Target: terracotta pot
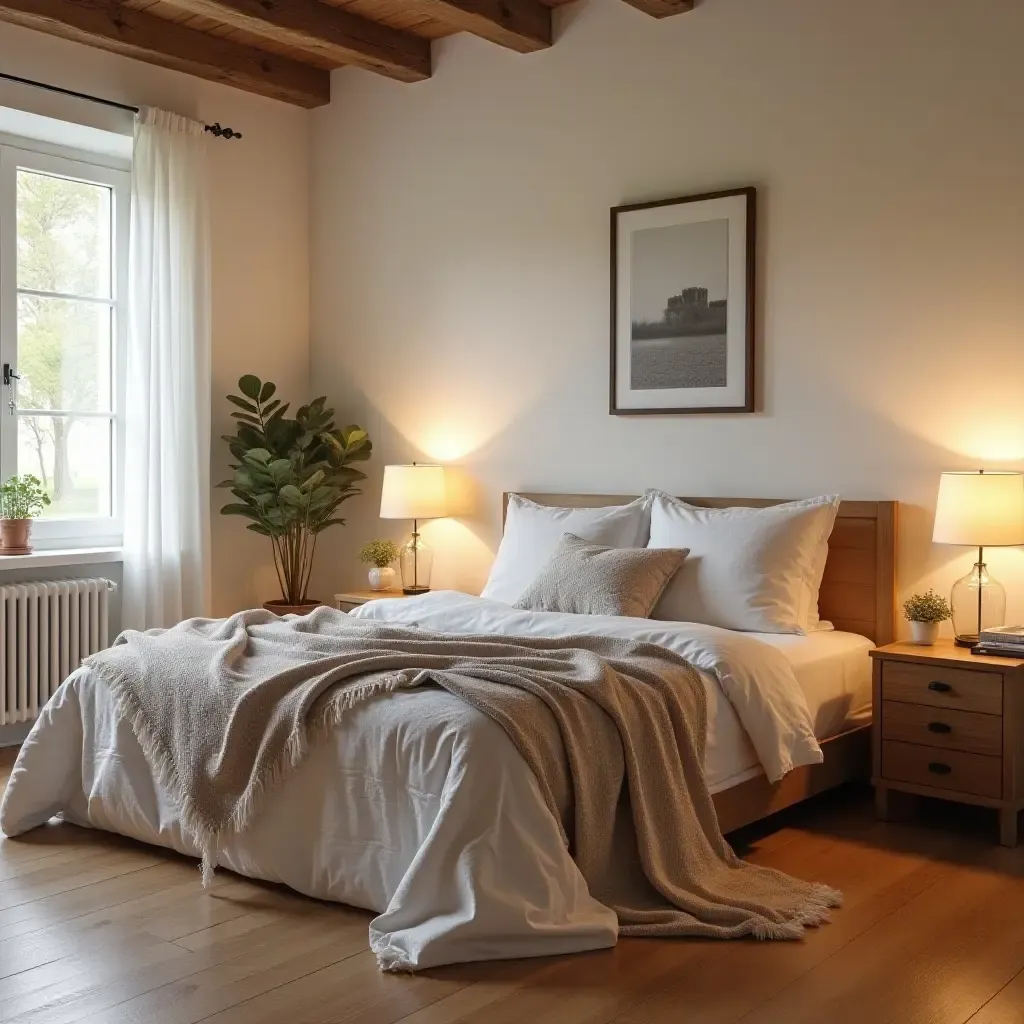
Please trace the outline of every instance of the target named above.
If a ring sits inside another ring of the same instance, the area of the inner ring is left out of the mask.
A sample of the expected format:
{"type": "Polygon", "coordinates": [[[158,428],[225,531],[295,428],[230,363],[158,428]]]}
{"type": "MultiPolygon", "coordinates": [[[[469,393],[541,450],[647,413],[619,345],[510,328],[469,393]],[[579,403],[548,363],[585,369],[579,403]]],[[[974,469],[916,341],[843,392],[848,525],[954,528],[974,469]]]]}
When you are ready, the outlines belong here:
{"type": "Polygon", "coordinates": [[[307,614],[322,604],[323,602],[313,599],[300,604],[291,604],[283,600],[273,600],[265,602],[263,606],[266,610],[270,611],[280,616],[294,614],[302,616],[307,614]]]}
{"type": "Polygon", "coordinates": [[[29,554],[32,550],[30,539],[32,519],[0,519],[0,555],[8,555],[29,554]]]}

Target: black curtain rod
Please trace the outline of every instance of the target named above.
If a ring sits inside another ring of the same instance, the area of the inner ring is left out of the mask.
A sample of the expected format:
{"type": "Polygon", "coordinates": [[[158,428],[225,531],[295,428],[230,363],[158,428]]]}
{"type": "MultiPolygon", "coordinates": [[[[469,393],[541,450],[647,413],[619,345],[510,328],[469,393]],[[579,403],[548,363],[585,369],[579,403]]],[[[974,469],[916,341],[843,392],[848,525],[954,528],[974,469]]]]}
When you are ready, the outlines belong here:
{"type": "MultiPolygon", "coordinates": [[[[94,103],[137,114],[140,107],[125,104],[100,97],[21,77],[0,72],[0,79],[88,101],[94,103]]],[[[205,125],[204,130],[218,138],[233,139],[242,139],[241,133],[235,132],[230,128],[221,126],[218,121],[211,125],[205,125]]]]}

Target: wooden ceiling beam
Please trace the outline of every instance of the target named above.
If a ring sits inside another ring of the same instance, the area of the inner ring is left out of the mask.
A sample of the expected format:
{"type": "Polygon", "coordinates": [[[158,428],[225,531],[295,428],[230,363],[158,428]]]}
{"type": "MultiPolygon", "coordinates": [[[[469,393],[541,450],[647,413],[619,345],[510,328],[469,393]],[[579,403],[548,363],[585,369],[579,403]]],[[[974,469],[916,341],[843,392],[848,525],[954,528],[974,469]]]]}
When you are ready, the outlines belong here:
{"type": "Polygon", "coordinates": [[[410,0],[410,5],[416,9],[439,19],[459,30],[468,32],[523,53],[536,51],[553,45],[552,10],[538,0],[410,0]]]}
{"type": "Polygon", "coordinates": [[[631,5],[655,18],[662,18],[693,10],[696,0],[625,0],[631,5]]]}
{"type": "Polygon", "coordinates": [[[126,56],[309,108],[327,104],[330,99],[330,72],[254,48],[211,36],[127,7],[113,0],[0,0],[0,19],[115,52],[126,56]]]}
{"type": "Polygon", "coordinates": [[[176,7],[329,59],[339,64],[358,66],[404,82],[420,81],[429,77],[431,70],[430,42],[411,33],[392,28],[315,0],[169,0],[176,7]]]}

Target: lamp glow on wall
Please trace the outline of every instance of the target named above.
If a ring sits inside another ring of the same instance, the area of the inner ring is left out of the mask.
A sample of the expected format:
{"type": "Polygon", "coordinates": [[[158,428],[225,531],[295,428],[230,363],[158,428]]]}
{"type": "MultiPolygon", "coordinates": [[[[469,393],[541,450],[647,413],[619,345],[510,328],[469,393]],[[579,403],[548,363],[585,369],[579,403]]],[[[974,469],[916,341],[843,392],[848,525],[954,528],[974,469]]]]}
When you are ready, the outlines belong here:
{"type": "Polygon", "coordinates": [[[951,603],[956,644],[969,647],[977,642],[983,629],[1005,624],[1006,588],[989,574],[984,558],[984,548],[994,546],[1015,546],[1024,544],[1024,475],[1014,472],[945,472],[941,474],[932,541],[937,543],[978,547],[978,560],[969,573],[954,584],[951,603]]]}
{"type": "Polygon", "coordinates": [[[418,529],[418,521],[422,519],[441,518],[447,516],[447,502],[443,467],[439,465],[413,463],[409,465],[385,465],[381,500],[380,517],[384,519],[413,519],[413,533],[399,551],[404,594],[420,594],[428,592],[433,558],[432,549],[422,541],[418,529]]]}

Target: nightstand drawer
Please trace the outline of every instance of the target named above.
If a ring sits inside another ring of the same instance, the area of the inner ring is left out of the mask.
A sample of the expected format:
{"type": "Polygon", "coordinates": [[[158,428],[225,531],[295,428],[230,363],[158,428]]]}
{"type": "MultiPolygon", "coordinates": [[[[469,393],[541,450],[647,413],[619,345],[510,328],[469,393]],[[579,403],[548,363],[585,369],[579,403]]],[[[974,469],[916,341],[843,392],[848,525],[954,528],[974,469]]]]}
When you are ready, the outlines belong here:
{"type": "Polygon", "coordinates": [[[886,740],[882,745],[882,777],[887,780],[900,781],[945,790],[999,799],[1002,794],[1002,758],[886,740]]]}
{"type": "Polygon", "coordinates": [[[1003,679],[1000,673],[917,664],[887,660],[883,665],[881,686],[883,699],[969,711],[992,715],[1002,715],[1003,679]]]}
{"type": "Polygon", "coordinates": [[[882,735],[885,740],[893,740],[997,757],[1001,756],[1003,720],[1000,716],[885,700],[882,709],[882,735]]]}

